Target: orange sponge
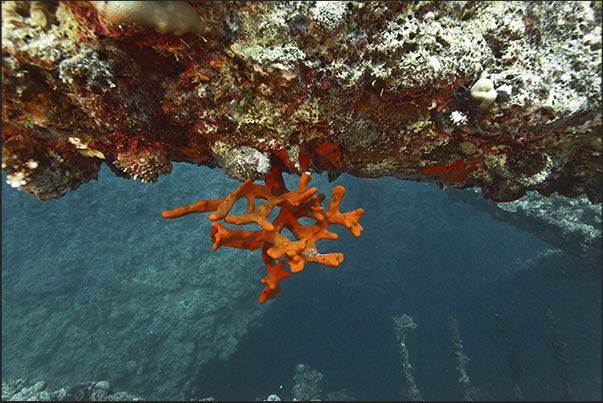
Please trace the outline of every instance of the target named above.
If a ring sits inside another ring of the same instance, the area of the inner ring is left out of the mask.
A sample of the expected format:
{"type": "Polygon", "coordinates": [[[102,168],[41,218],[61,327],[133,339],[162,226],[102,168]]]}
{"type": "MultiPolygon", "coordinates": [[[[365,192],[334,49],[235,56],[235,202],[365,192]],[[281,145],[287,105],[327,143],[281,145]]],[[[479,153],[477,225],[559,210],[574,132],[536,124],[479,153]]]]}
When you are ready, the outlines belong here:
{"type": "Polygon", "coordinates": [[[306,262],[313,262],[334,267],[340,264],[344,257],[342,253],[319,254],[315,244],[320,239],[338,239],[337,234],[328,232],[328,225],[337,224],[346,227],[356,237],[360,236],[363,227],[358,223],[364,212],[361,208],[345,213],[338,211],[345,190],[343,186],[335,186],[327,212],[320,206],[326,195],[322,194],[315,195],[317,188],[307,189],[312,176],[302,173],[297,190],[289,191],[285,186],[280,168],[274,167],[265,179],[265,185],[253,184],[249,178],[237,189],[224,198],[215,200],[203,200],[191,205],[165,211],[161,214],[165,218],[176,218],[187,214],[216,211],[208,217],[213,221],[223,220],[227,223],[241,225],[257,223],[262,229],[253,231],[226,228],[218,222],[214,223],[211,234],[214,250],[222,246],[253,250],[260,249],[268,274],[260,281],[267,285],[259,298],[260,304],[273,297],[281,291],[280,280],[291,276],[284,268],[285,260],[289,263],[290,269],[293,273],[302,271],[306,262]],[[237,216],[227,215],[238,200],[244,196],[247,200],[247,210],[245,214],[237,216]],[[275,206],[281,210],[272,223],[267,220],[275,206]],[[297,221],[303,217],[308,217],[316,221],[311,225],[303,225],[297,221]],[[286,227],[297,239],[291,241],[280,232],[286,227]],[[266,200],[260,205],[256,207],[256,198],[266,200]],[[284,256],[284,261],[275,262],[284,256]]]}

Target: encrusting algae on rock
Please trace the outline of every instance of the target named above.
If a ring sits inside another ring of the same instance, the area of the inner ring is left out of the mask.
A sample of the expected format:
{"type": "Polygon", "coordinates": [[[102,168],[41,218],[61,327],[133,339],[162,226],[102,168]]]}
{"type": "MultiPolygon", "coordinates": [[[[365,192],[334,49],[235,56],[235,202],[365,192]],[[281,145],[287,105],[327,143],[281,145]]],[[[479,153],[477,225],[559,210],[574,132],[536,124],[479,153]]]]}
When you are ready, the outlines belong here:
{"type": "Polygon", "coordinates": [[[2,1],[3,167],[12,186],[41,200],[57,198],[95,178],[102,163],[118,176],[149,183],[172,172],[172,161],[220,168],[235,180],[260,179],[267,173],[265,161],[282,152],[289,156],[282,171],[293,174],[326,172],[333,178],[344,172],[364,179],[390,175],[400,179],[437,183],[440,187],[481,188],[484,197],[499,202],[519,199],[532,190],[548,196],[555,192],[573,199],[585,194],[592,203],[601,203],[601,2],[232,2],[110,1],[20,2],[2,1]]]}

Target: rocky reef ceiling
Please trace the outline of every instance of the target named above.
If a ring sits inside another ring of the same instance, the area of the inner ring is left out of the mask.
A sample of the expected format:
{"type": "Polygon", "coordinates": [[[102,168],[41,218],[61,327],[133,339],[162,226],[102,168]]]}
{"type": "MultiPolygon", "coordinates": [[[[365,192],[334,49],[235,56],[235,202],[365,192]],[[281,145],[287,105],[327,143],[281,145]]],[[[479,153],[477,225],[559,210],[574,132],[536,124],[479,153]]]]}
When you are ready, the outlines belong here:
{"type": "Polygon", "coordinates": [[[289,173],[328,172],[331,179],[344,172],[360,177],[394,176],[401,179],[439,183],[440,187],[481,188],[485,197],[498,201],[516,200],[532,189],[549,196],[553,191],[570,198],[586,194],[591,202],[600,203],[602,183],[601,132],[601,2],[204,2],[2,1],[2,133],[3,167],[10,185],[41,200],[56,199],[96,177],[101,163],[106,163],[116,175],[149,183],[170,172],[174,161],[222,168],[227,175],[239,180],[264,178],[276,157],[289,173]]]}

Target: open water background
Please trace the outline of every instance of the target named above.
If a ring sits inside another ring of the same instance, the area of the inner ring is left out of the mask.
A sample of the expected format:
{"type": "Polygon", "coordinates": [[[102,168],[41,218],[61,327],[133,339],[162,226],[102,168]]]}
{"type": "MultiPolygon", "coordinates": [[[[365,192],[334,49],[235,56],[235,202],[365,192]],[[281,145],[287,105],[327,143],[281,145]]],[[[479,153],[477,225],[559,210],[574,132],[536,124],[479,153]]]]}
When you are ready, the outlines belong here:
{"type": "MultiPolygon", "coordinates": [[[[401,181],[393,178],[361,179],[343,175],[330,185],[325,175],[314,175],[312,184],[329,197],[336,184],[346,186],[341,212],[364,208],[362,236],[355,238],[343,228],[331,227],[341,238],[319,242],[319,252],[343,252],[346,260],[336,269],[308,263],[304,271],[282,281],[283,290],[276,299],[260,307],[257,300],[265,270],[259,252],[223,248],[211,251],[209,214],[197,214],[170,221],[161,218],[161,211],[207,199],[223,197],[238,185],[219,170],[176,163],[173,174],[149,185],[119,179],[103,166],[99,178],[58,200],[41,202],[2,183],[2,378],[43,379],[55,385],[109,379],[118,389],[149,398],[162,399],[212,396],[218,399],[265,399],[271,392],[290,399],[295,365],[302,363],[323,374],[321,398],[344,389],[350,397],[366,400],[396,400],[404,387],[398,346],[391,317],[408,313],[419,326],[406,339],[416,383],[426,400],[462,398],[452,353],[449,317],[457,318],[465,354],[472,358],[467,368],[472,383],[485,399],[512,399],[512,387],[503,343],[493,315],[504,314],[508,319],[510,334],[521,370],[519,383],[527,400],[555,400],[561,397],[560,381],[545,315],[549,308],[558,320],[559,336],[567,343],[569,378],[577,400],[601,400],[601,267],[581,267],[581,260],[567,255],[541,240],[459,202],[453,202],[434,185],[401,181]]],[[[286,176],[289,189],[296,188],[297,177],[286,176]]]]}

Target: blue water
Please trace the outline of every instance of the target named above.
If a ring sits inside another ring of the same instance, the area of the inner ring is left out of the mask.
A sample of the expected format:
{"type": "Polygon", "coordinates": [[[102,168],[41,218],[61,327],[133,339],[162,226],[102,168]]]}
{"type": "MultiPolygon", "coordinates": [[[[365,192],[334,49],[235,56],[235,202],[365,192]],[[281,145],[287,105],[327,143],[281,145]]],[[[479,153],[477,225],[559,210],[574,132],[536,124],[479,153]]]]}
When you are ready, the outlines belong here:
{"type": "MultiPolygon", "coordinates": [[[[572,270],[583,263],[530,234],[522,232],[463,203],[453,202],[434,185],[400,181],[392,178],[360,179],[345,175],[329,184],[325,175],[314,175],[312,184],[329,197],[335,184],[346,186],[341,212],[365,208],[360,239],[341,228],[332,227],[340,239],[320,241],[319,252],[343,252],[346,260],[336,269],[308,263],[304,271],[282,281],[283,291],[272,301],[260,306],[256,300],[264,286],[259,281],[265,271],[259,252],[221,248],[213,252],[209,236],[212,226],[205,213],[169,220],[161,219],[161,211],[205,199],[224,197],[238,185],[217,169],[176,164],[173,174],[149,185],[119,179],[104,166],[98,179],[56,201],[41,202],[7,186],[2,178],[2,281],[3,297],[2,367],[4,379],[42,379],[57,385],[104,379],[112,380],[116,389],[155,399],[184,399],[211,396],[218,399],[265,399],[271,392],[290,399],[295,365],[303,363],[323,374],[321,398],[342,389],[358,400],[399,400],[403,388],[400,353],[391,318],[408,313],[418,325],[405,339],[416,383],[425,399],[462,399],[452,351],[449,317],[457,318],[465,354],[471,358],[466,371],[482,399],[512,399],[512,386],[501,336],[496,326],[495,313],[505,314],[521,371],[519,383],[527,400],[555,400],[561,397],[560,382],[545,313],[550,308],[558,320],[559,335],[566,343],[570,384],[577,399],[601,400],[601,266],[572,270]],[[553,257],[537,258],[551,252],[553,257]]],[[[290,189],[296,187],[297,177],[285,177],[290,189]]]]}

